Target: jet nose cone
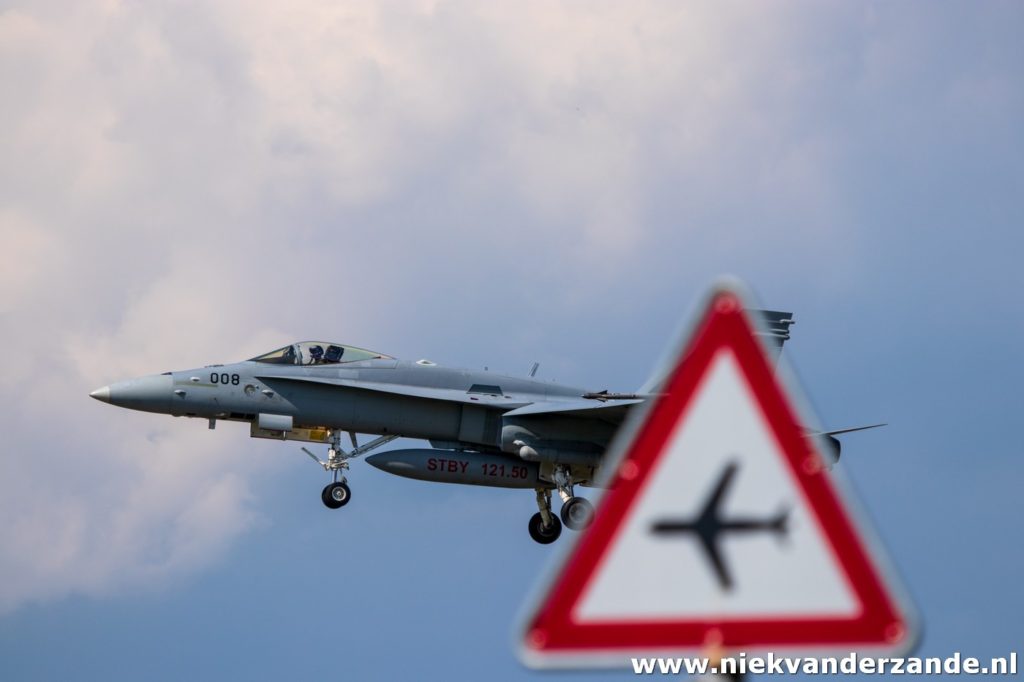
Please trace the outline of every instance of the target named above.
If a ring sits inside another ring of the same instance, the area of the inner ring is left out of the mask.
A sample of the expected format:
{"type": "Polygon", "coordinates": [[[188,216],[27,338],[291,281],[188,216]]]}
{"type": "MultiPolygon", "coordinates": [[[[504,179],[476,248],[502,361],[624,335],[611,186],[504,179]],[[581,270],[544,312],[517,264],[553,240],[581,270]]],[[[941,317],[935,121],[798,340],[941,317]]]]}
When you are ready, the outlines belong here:
{"type": "Polygon", "coordinates": [[[169,375],[150,375],[117,382],[92,392],[91,397],[113,405],[137,410],[153,412],[167,412],[170,408],[173,386],[173,378],[169,375]]]}

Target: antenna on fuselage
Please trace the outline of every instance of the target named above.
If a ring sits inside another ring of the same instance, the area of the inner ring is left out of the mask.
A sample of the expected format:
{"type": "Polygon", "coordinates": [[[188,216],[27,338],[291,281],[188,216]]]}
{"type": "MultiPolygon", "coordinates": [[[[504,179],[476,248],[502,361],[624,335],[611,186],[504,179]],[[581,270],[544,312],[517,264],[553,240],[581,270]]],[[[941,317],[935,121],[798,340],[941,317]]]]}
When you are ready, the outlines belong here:
{"type": "Polygon", "coordinates": [[[536,374],[539,368],[540,364],[539,362],[534,362],[531,369],[529,373],[529,375],[532,379],[536,374]]]}

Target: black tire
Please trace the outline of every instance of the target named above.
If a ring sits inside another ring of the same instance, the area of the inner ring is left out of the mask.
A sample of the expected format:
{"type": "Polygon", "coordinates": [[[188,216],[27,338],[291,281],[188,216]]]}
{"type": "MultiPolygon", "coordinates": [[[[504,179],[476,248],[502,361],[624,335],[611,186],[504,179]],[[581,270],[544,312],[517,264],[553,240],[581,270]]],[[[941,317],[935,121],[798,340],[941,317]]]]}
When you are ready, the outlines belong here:
{"type": "Polygon", "coordinates": [[[552,523],[550,527],[544,529],[542,516],[539,511],[531,517],[528,526],[531,538],[538,543],[543,544],[549,544],[557,540],[561,533],[562,525],[557,516],[551,515],[551,519],[552,523]]]}
{"type": "Polygon", "coordinates": [[[561,519],[564,525],[573,530],[582,530],[588,527],[592,523],[594,516],[594,509],[592,504],[586,499],[579,497],[573,497],[563,505],[560,512],[561,519]]]}
{"type": "Polygon", "coordinates": [[[322,490],[322,500],[325,506],[332,509],[336,509],[346,505],[351,500],[351,493],[350,489],[345,482],[336,482],[328,485],[322,490]]]}

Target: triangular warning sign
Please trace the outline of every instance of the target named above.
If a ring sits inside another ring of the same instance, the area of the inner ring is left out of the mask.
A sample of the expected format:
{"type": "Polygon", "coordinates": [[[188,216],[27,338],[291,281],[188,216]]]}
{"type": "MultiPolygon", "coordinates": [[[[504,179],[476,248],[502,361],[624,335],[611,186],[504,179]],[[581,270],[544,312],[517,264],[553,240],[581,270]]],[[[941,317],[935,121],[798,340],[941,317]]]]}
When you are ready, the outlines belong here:
{"type": "Polygon", "coordinates": [[[885,562],[854,513],[778,380],[737,289],[722,287],[713,292],[693,331],[674,358],[660,390],[643,415],[627,426],[609,455],[612,476],[591,527],[579,536],[525,624],[521,653],[530,665],[628,664],[628,655],[732,651],[817,652],[906,650],[913,641],[909,611],[884,568],[885,562]]]}

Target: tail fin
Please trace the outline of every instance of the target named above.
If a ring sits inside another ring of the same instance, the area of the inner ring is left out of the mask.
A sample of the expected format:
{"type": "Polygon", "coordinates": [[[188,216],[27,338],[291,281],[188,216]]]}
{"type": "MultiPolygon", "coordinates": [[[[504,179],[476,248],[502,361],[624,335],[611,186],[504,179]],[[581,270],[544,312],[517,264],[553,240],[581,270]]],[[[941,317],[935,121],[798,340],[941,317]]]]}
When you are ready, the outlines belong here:
{"type": "MultiPolygon", "coordinates": [[[[755,333],[766,341],[766,346],[769,350],[771,360],[776,363],[783,345],[790,337],[789,327],[795,323],[793,314],[789,312],[762,310],[749,310],[753,321],[757,327],[755,333]]],[[[643,385],[638,391],[639,394],[655,393],[664,380],[664,373],[670,368],[659,367],[656,371],[643,385]]]]}
{"type": "Polygon", "coordinates": [[[749,312],[760,314],[761,322],[756,334],[764,339],[771,352],[773,360],[777,360],[784,344],[790,337],[789,329],[795,322],[792,313],[788,312],[764,310],[753,310],[749,312]]]}

